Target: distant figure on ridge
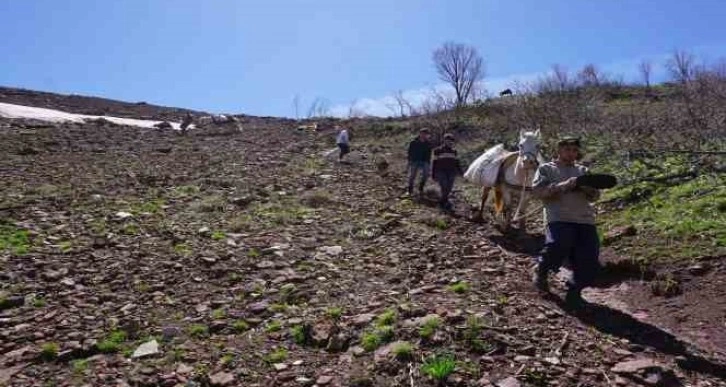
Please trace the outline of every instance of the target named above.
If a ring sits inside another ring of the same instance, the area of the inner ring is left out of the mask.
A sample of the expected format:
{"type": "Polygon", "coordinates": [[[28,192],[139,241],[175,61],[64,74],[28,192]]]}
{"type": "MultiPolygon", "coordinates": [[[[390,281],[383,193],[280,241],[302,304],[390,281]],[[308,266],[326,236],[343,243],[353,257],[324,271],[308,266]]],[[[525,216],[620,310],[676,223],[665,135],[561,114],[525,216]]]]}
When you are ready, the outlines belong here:
{"type": "Polygon", "coordinates": [[[444,144],[434,150],[434,159],[432,169],[432,175],[434,180],[438,182],[440,186],[441,194],[439,205],[441,209],[448,211],[452,211],[452,206],[448,199],[453,189],[456,177],[464,174],[455,149],[453,148],[455,140],[453,135],[448,133],[444,135],[444,144]]]}
{"type": "Polygon", "coordinates": [[[430,131],[426,128],[422,128],[416,138],[409,143],[408,150],[408,167],[409,171],[407,192],[409,196],[413,196],[413,189],[416,178],[419,172],[421,175],[418,187],[418,194],[423,197],[423,191],[430,172],[430,167],[432,148],[430,141],[429,143],[430,131]]]}
{"type": "Polygon", "coordinates": [[[192,113],[188,112],[185,116],[180,126],[181,131],[182,135],[185,135],[189,126],[193,123],[194,119],[192,113]]]}
{"type": "Polygon", "coordinates": [[[350,153],[349,138],[349,134],[347,129],[340,126],[336,124],[335,128],[338,133],[336,141],[337,146],[340,150],[339,157],[339,162],[342,162],[345,155],[350,153]]]}

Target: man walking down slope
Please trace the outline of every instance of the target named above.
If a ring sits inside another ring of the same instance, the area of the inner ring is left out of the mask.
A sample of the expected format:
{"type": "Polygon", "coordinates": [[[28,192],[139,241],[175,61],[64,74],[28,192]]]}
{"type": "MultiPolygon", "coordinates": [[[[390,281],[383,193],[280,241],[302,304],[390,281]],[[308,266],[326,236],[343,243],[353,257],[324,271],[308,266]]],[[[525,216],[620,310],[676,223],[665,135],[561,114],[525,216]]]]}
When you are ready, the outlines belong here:
{"type": "Polygon", "coordinates": [[[444,137],[444,144],[434,150],[434,159],[432,169],[432,175],[435,181],[439,182],[441,194],[439,205],[442,210],[452,212],[452,205],[448,199],[453,189],[456,177],[464,174],[454,146],[455,139],[453,135],[447,133],[444,137]]]}
{"type": "Polygon", "coordinates": [[[409,143],[408,150],[408,184],[407,191],[409,196],[413,196],[413,192],[414,184],[419,173],[421,174],[418,189],[419,196],[422,196],[424,188],[430,172],[430,168],[432,147],[429,141],[430,131],[426,128],[419,130],[419,135],[409,143]]]}
{"type": "Polygon", "coordinates": [[[558,142],[558,155],[555,161],[541,165],[536,172],[533,183],[533,195],[543,201],[546,225],[546,241],[539,260],[534,279],[536,287],[543,292],[549,292],[547,277],[550,272],[557,272],[564,261],[569,259],[572,265],[573,277],[568,281],[566,301],[567,306],[573,308],[582,307],[584,302],[581,296],[582,289],[591,285],[597,275],[599,268],[599,239],[595,224],[595,212],[591,203],[599,198],[600,193],[597,189],[576,186],[577,177],[588,173],[587,168],[575,162],[581,158],[579,138],[565,137],[558,142]]]}

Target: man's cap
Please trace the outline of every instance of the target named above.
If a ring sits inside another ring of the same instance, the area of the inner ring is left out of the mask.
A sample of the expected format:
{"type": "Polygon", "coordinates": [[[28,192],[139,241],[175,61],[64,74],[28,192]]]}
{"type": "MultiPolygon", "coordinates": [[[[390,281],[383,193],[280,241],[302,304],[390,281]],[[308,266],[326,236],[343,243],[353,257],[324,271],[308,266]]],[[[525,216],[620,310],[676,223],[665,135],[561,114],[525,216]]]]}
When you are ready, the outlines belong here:
{"type": "Polygon", "coordinates": [[[421,133],[430,133],[430,132],[429,128],[423,127],[425,128],[422,128],[418,131],[421,133]]]}
{"type": "Polygon", "coordinates": [[[578,147],[581,147],[581,142],[580,138],[572,136],[564,136],[559,139],[557,145],[560,146],[570,145],[574,145],[578,147]]]}
{"type": "Polygon", "coordinates": [[[444,135],[444,139],[447,140],[453,140],[455,139],[453,135],[449,133],[448,133],[444,135]]]}

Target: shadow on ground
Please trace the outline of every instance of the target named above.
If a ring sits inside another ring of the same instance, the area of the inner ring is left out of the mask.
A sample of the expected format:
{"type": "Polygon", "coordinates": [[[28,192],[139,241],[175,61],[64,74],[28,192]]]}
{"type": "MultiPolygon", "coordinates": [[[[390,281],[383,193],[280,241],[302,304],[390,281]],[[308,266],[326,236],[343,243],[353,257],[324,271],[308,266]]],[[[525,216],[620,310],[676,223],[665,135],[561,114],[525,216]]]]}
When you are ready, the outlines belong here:
{"type": "Polygon", "coordinates": [[[676,356],[676,361],[679,366],[686,370],[709,374],[721,378],[726,378],[726,364],[708,359],[704,356],[697,353],[696,349],[679,340],[673,335],[653,325],[638,320],[630,315],[607,306],[589,303],[581,310],[568,309],[561,299],[554,300],[560,307],[585,324],[593,327],[601,332],[629,340],[632,343],[650,347],[665,354],[676,356]]]}

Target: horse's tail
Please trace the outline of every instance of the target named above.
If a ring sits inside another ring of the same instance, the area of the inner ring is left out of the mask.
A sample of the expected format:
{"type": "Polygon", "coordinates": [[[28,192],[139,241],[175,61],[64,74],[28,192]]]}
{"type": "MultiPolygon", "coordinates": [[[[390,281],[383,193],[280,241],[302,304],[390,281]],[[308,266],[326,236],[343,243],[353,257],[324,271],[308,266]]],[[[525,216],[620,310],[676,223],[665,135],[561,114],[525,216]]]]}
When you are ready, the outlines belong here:
{"type": "Polygon", "coordinates": [[[495,212],[500,215],[503,211],[504,207],[504,197],[502,189],[498,186],[494,188],[494,206],[495,212]]]}

